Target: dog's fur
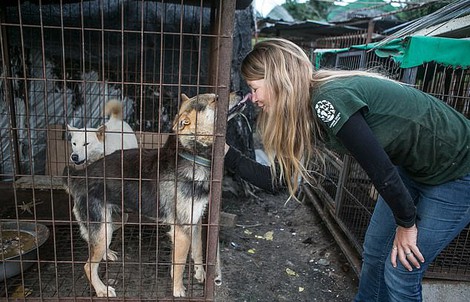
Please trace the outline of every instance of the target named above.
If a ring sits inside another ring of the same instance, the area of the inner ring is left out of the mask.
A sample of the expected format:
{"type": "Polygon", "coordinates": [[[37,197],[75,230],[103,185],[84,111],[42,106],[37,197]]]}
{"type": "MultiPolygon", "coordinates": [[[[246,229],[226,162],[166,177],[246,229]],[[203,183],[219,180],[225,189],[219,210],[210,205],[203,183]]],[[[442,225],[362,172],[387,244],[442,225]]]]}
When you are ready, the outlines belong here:
{"type": "Polygon", "coordinates": [[[85,164],[89,164],[117,150],[138,148],[137,137],[127,122],[123,121],[122,114],[122,103],[117,100],[109,100],[105,106],[105,114],[110,116],[109,120],[103,125],[98,128],[77,128],[70,125],[66,125],[71,136],[72,152],[70,156],[70,161],[77,165],[85,164]]]}
{"type": "MultiPolygon", "coordinates": [[[[72,166],[64,169],[64,176],[68,175],[65,185],[67,190],[74,200],[73,212],[80,225],[81,235],[89,243],[90,255],[85,267],[86,274],[98,297],[115,296],[115,289],[102,283],[98,275],[98,267],[101,259],[116,260],[116,254],[109,249],[113,231],[112,222],[112,212],[117,206],[120,210],[122,201],[126,209],[142,213],[149,217],[170,225],[169,235],[172,242],[172,258],[173,296],[184,297],[183,273],[190,247],[194,264],[195,278],[202,283],[205,278],[205,272],[203,267],[201,233],[201,220],[209,200],[211,171],[210,162],[200,161],[200,157],[211,160],[216,106],[216,96],[212,94],[202,94],[190,99],[183,94],[181,107],[173,125],[174,134],[170,135],[165,145],[160,150],[131,149],[113,153],[91,164],[85,169],[76,169],[72,166]]],[[[231,93],[231,104],[242,98],[238,94],[231,93]]]]}

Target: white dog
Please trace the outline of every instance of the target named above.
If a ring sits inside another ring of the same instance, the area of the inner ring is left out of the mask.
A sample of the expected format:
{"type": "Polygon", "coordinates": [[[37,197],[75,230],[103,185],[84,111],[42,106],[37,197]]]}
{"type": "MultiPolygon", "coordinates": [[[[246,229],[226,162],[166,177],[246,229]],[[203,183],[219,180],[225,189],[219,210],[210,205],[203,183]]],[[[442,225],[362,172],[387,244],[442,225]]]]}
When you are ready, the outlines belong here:
{"type": "Polygon", "coordinates": [[[72,152],[70,159],[74,164],[79,165],[86,163],[88,164],[97,160],[104,156],[112,153],[117,150],[138,148],[137,138],[131,127],[122,119],[122,103],[117,100],[111,100],[105,104],[105,115],[110,115],[108,122],[98,128],[76,128],[67,124],[68,131],[71,135],[72,152]]]}

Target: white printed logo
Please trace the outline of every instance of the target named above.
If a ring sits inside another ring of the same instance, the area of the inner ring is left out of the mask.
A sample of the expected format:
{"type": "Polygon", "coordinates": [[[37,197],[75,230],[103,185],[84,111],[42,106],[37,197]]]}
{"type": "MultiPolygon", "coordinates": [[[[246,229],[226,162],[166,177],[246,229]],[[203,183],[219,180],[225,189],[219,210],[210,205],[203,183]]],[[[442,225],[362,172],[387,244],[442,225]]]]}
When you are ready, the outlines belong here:
{"type": "Polygon", "coordinates": [[[323,100],[318,102],[315,106],[315,108],[317,115],[323,122],[327,123],[331,122],[334,118],[335,114],[335,109],[332,104],[328,101],[327,100],[323,100]]]}

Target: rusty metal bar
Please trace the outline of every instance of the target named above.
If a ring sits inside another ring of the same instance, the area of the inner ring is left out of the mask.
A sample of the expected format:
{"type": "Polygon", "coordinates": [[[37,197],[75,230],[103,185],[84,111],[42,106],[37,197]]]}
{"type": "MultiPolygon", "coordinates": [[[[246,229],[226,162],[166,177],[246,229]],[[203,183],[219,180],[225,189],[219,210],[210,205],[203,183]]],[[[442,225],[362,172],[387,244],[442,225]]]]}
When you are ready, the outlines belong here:
{"type": "Polygon", "coordinates": [[[212,66],[215,72],[216,77],[212,79],[214,84],[217,88],[217,92],[219,99],[215,129],[215,135],[212,171],[212,197],[209,204],[208,213],[209,222],[207,234],[207,279],[212,281],[205,284],[208,302],[214,299],[214,281],[216,274],[216,268],[221,263],[217,263],[218,245],[219,218],[221,205],[225,139],[228,103],[230,84],[230,68],[228,62],[231,62],[233,46],[232,36],[235,16],[235,1],[224,1],[220,0],[217,5],[214,25],[217,26],[213,29],[217,35],[213,51],[216,64],[212,66]]]}

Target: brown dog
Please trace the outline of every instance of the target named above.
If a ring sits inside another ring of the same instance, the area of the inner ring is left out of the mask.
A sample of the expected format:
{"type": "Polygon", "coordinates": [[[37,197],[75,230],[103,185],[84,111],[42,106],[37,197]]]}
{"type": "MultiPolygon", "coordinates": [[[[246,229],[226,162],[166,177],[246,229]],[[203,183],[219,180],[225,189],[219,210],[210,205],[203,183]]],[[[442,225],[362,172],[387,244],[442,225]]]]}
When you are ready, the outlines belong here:
{"type": "MultiPolygon", "coordinates": [[[[121,210],[121,203],[127,209],[142,213],[151,218],[171,225],[169,233],[173,246],[172,256],[173,296],[184,297],[183,273],[190,247],[194,265],[195,277],[200,283],[205,280],[201,236],[201,220],[209,200],[211,169],[211,158],[214,135],[214,127],[217,99],[215,94],[203,94],[190,98],[183,94],[181,107],[173,125],[174,134],[170,135],[165,145],[158,150],[132,149],[115,152],[89,165],[86,169],[80,170],[70,167],[64,168],[65,185],[74,200],[73,212],[80,225],[81,235],[90,245],[90,254],[84,270],[98,297],[116,297],[114,288],[105,285],[98,276],[98,267],[101,259],[116,260],[116,254],[109,249],[113,231],[112,222],[112,210],[121,210]]],[[[232,93],[230,103],[234,104],[241,99],[240,95],[232,93]]]]}

